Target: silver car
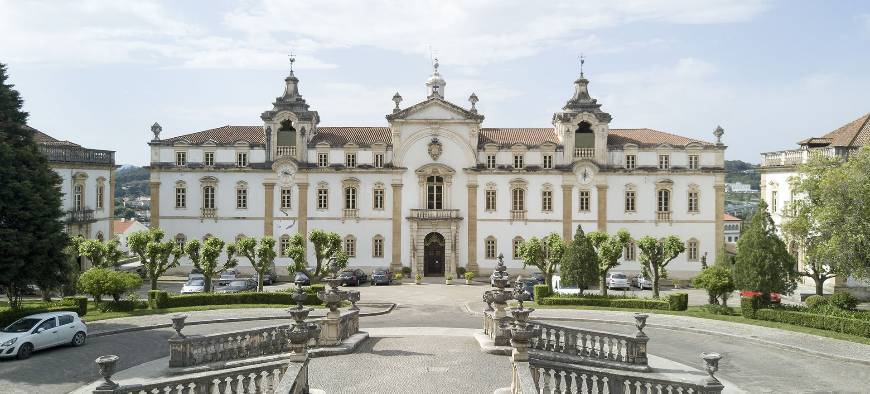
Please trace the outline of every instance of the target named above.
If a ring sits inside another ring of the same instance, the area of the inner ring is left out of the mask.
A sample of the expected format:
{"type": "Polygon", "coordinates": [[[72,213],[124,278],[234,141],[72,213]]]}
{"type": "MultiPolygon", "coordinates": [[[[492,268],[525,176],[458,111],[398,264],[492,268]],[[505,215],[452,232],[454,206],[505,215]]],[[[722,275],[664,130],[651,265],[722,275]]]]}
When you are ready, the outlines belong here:
{"type": "Polygon", "coordinates": [[[605,282],[608,289],[612,289],[616,288],[628,290],[629,288],[629,282],[628,278],[625,273],[617,272],[609,272],[606,278],[605,282]]]}
{"type": "Polygon", "coordinates": [[[20,319],[0,330],[0,357],[4,358],[15,357],[19,359],[26,359],[35,351],[61,345],[69,344],[75,346],[80,346],[84,344],[87,336],[87,327],[75,312],[49,312],[31,315],[20,319]]]}

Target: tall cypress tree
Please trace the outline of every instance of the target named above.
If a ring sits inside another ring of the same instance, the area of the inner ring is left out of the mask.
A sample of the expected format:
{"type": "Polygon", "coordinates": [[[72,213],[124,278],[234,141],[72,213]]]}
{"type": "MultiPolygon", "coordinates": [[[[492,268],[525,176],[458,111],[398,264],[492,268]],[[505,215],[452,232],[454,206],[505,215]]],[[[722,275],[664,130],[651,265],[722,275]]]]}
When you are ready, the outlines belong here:
{"type": "Polygon", "coordinates": [[[737,243],[737,254],[735,260],[734,272],[736,285],[742,290],[760,291],[764,300],[769,301],[769,294],[773,292],[787,294],[792,293],[797,287],[794,257],[789,254],[785,244],[776,233],[774,224],[767,209],[767,204],[762,200],[737,243]]]}
{"type": "Polygon", "coordinates": [[[21,110],[23,101],[19,94],[7,81],[6,66],[0,63],[0,286],[5,287],[12,308],[20,307],[20,290],[30,284],[37,284],[44,288],[57,286],[61,283],[68,268],[67,257],[61,252],[68,240],[61,218],[64,214],[61,207],[60,177],[50,168],[46,159],[39,151],[33,136],[33,130],[25,126],[28,114],[21,110]]]}
{"type": "Polygon", "coordinates": [[[590,240],[586,236],[581,225],[578,225],[573,239],[566,249],[560,268],[560,275],[561,282],[565,285],[576,285],[582,295],[585,289],[596,282],[598,275],[598,258],[590,240]]]}

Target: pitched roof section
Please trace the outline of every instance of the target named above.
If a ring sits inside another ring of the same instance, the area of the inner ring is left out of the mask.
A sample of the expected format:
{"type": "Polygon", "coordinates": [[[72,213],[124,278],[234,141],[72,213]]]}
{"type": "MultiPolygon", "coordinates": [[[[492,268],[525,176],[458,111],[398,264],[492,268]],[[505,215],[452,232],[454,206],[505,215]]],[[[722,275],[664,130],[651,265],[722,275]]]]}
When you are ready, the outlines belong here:
{"type": "Polygon", "coordinates": [[[870,143],[870,112],[864,115],[819,138],[812,138],[801,142],[802,145],[809,143],[817,143],[821,140],[830,140],[829,146],[838,147],[859,147],[864,145],[870,143]]]}
{"type": "Polygon", "coordinates": [[[166,139],[160,141],[165,144],[171,144],[180,141],[185,141],[192,144],[200,144],[205,142],[211,140],[218,144],[231,144],[239,140],[246,141],[252,144],[265,144],[265,134],[261,126],[230,126],[225,126],[193,133],[183,135],[166,139]]]}
{"type": "Polygon", "coordinates": [[[697,143],[703,146],[713,146],[714,144],[705,141],[693,139],[661,131],[645,128],[638,129],[609,129],[608,146],[622,146],[629,143],[632,143],[642,147],[654,146],[663,143],[675,146],[684,146],[693,143],[697,143]]]}
{"type": "Polygon", "coordinates": [[[724,221],[742,221],[742,219],[736,217],[726,213],[722,215],[724,216],[723,217],[724,221]]]}
{"type": "Polygon", "coordinates": [[[318,127],[309,144],[312,147],[322,142],[327,142],[330,146],[337,147],[352,143],[362,147],[366,147],[379,142],[391,145],[391,132],[389,127],[318,127]]]}
{"type": "Polygon", "coordinates": [[[438,102],[459,113],[469,119],[483,120],[484,116],[476,112],[471,111],[444,99],[438,96],[433,96],[424,101],[418,103],[394,113],[386,115],[386,120],[402,119],[433,102],[438,102]]]}
{"type": "Polygon", "coordinates": [[[58,140],[36,129],[26,125],[25,124],[24,128],[33,132],[33,138],[38,144],[51,145],[76,146],[76,147],[80,146],[80,145],[67,141],[58,140]]]}
{"type": "Polygon", "coordinates": [[[546,142],[558,144],[559,142],[553,128],[480,128],[480,137],[478,141],[478,147],[482,147],[490,143],[501,145],[511,145],[519,143],[528,146],[538,146],[546,142]]]}

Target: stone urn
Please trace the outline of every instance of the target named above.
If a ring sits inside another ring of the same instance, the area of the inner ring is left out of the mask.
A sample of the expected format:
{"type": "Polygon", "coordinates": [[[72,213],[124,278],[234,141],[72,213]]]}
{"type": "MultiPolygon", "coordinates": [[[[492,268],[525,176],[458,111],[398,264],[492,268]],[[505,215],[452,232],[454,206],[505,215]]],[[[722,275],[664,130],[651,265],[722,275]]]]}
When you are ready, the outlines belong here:
{"type": "Polygon", "coordinates": [[[111,378],[115,371],[117,361],[119,360],[119,356],[115,355],[107,355],[99,357],[95,361],[98,366],[100,375],[102,376],[105,381],[96,388],[99,390],[111,390],[119,387],[118,383],[112,381],[111,378]]]}
{"type": "Polygon", "coordinates": [[[714,375],[718,370],[718,366],[719,362],[722,357],[719,353],[702,353],[701,356],[705,364],[705,370],[708,374],[707,383],[719,383],[718,379],[716,379],[714,375]]]}
{"type": "Polygon", "coordinates": [[[176,332],[174,338],[185,338],[181,331],[185,326],[185,321],[188,315],[184,314],[177,314],[172,316],[171,317],[172,327],[176,332]]]}
{"type": "Polygon", "coordinates": [[[349,291],[347,294],[347,300],[351,302],[352,306],[348,309],[353,310],[359,310],[359,307],[355,304],[361,299],[359,291],[349,291]]]}

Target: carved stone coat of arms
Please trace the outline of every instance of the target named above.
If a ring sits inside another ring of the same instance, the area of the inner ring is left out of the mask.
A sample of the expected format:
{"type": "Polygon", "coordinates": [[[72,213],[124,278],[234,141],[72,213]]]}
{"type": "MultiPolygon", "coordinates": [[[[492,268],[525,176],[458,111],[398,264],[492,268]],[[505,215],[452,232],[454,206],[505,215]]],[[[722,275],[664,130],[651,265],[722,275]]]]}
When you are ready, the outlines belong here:
{"type": "Polygon", "coordinates": [[[428,145],[428,152],[430,156],[433,160],[437,160],[441,155],[443,150],[443,146],[437,138],[433,138],[428,145]]]}

